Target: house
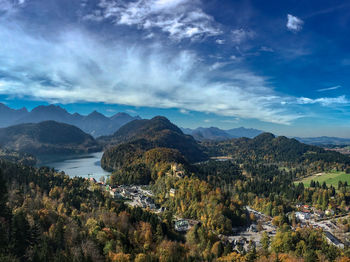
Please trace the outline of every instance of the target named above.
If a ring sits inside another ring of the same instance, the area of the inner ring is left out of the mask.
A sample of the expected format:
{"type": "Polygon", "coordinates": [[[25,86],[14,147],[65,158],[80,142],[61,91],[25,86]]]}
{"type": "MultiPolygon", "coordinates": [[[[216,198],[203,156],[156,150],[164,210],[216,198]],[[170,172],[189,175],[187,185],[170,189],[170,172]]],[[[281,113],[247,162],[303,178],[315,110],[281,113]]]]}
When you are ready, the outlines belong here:
{"type": "Polygon", "coordinates": [[[176,190],[172,188],[171,188],[169,192],[170,197],[175,197],[176,190]]]}
{"type": "Polygon", "coordinates": [[[320,218],[322,218],[324,216],[324,212],[320,210],[315,210],[314,213],[315,217],[320,218]]]}
{"type": "Polygon", "coordinates": [[[121,196],[118,191],[117,188],[114,188],[109,191],[109,192],[112,198],[120,198],[121,196]]]}
{"type": "Polygon", "coordinates": [[[311,217],[310,213],[302,212],[296,212],[295,215],[297,219],[302,220],[307,220],[311,218],[311,217]]]}
{"type": "Polygon", "coordinates": [[[188,231],[190,227],[188,221],[183,219],[182,219],[175,221],[175,230],[179,232],[184,232],[188,231]]]}
{"type": "Polygon", "coordinates": [[[333,216],[335,214],[334,210],[330,209],[329,209],[325,211],[325,214],[328,216],[333,216]]]}

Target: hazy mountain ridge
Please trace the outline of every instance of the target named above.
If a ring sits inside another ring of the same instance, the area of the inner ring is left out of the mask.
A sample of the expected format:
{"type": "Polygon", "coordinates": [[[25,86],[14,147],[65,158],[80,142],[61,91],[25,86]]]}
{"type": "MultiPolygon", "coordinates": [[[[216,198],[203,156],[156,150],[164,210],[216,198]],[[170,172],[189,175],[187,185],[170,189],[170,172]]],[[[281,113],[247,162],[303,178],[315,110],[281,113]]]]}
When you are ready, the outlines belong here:
{"type": "Polygon", "coordinates": [[[91,152],[100,150],[101,148],[92,136],[85,133],[80,129],[72,125],[51,121],[46,121],[38,123],[29,123],[16,125],[0,129],[0,146],[7,149],[31,154],[36,156],[48,154],[67,154],[91,152]]]}
{"type": "Polygon", "coordinates": [[[199,127],[195,129],[186,128],[182,128],[182,131],[186,134],[192,135],[196,140],[200,141],[211,140],[220,141],[235,138],[244,137],[253,138],[258,135],[264,132],[262,131],[257,129],[240,127],[227,130],[220,129],[216,127],[211,127],[207,128],[201,127],[199,127]]]}
{"type": "Polygon", "coordinates": [[[334,137],[323,136],[319,137],[294,137],[299,141],[308,144],[322,146],[333,145],[337,146],[341,146],[350,145],[350,138],[344,138],[334,137]]]}
{"type": "Polygon", "coordinates": [[[37,123],[51,120],[77,126],[85,132],[90,134],[95,137],[112,134],[122,126],[130,121],[141,118],[139,116],[133,117],[126,113],[118,113],[110,117],[107,117],[96,111],[94,111],[88,115],[81,115],[77,113],[71,114],[59,106],[53,105],[35,107],[34,109],[29,112],[24,108],[18,110],[12,109],[3,104],[0,103],[0,127],[7,127],[13,125],[27,123],[37,123]]]}

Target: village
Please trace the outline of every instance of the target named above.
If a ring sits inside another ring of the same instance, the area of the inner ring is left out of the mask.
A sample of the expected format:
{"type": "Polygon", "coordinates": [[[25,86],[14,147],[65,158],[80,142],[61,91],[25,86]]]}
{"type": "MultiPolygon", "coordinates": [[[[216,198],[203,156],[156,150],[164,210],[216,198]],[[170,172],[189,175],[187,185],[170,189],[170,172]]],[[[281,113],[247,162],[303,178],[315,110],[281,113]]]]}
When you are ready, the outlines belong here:
{"type": "MultiPolygon", "coordinates": [[[[237,251],[248,250],[249,246],[261,247],[262,232],[266,232],[270,238],[276,236],[277,227],[272,222],[272,218],[246,205],[247,214],[254,217],[255,221],[248,227],[237,227],[232,229],[232,235],[224,235],[218,234],[218,236],[223,242],[231,244],[237,251]]],[[[341,230],[334,221],[335,217],[339,218],[339,216],[335,216],[335,212],[330,209],[324,212],[308,205],[296,204],[297,211],[293,213],[300,227],[312,226],[323,230],[325,238],[328,243],[343,249],[348,242],[348,235],[341,230]]],[[[97,186],[109,193],[110,197],[116,200],[123,200],[125,204],[134,207],[139,207],[158,214],[164,212],[167,208],[157,206],[154,201],[154,196],[148,185],[121,185],[116,187],[112,187],[101,181],[97,182],[94,178],[89,178],[91,184],[97,186]]],[[[194,226],[201,223],[201,221],[174,216],[174,229],[178,232],[186,233],[194,226]]],[[[177,177],[183,177],[184,173],[177,165],[172,165],[168,175],[173,175],[177,177]]],[[[176,189],[172,188],[168,192],[167,197],[174,197],[176,193],[176,189]]],[[[292,227],[292,231],[297,228],[292,227]]],[[[292,216],[292,213],[287,214],[292,216]]]]}

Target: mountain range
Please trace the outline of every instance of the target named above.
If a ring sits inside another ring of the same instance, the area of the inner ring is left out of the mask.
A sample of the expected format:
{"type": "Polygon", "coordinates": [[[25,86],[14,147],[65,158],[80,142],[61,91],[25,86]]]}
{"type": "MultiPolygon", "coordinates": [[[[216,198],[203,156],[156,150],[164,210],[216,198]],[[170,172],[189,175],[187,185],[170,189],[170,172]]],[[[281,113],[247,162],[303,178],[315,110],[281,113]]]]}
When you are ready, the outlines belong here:
{"type": "Polygon", "coordinates": [[[251,128],[245,128],[243,127],[235,128],[227,130],[223,130],[216,127],[211,127],[207,128],[201,127],[195,128],[197,129],[182,128],[182,131],[186,134],[192,135],[196,140],[200,141],[211,140],[220,141],[229,139],[242,137],[253,138],[258,135],[262,133],[263,133],[263,131],[251,128]]]}
{"type": "Polygon", "coordinates": [[[122,126],[130,121],[141,118],[139,116],[133,117],[126,113],[118,113],[110,117],[108,117],[96,111],[94,111],[88,115],[81,115],[77,113],[71,114],[64,109],[57,105],[39,106],[30,111],[25,108],[19,109],[12,109],[1,103],[0,104],[0,127],[8,127],[8,126],[26,123],[38,123],[44,121],[51,120],[77,126],[85,132],[95,137],[112,134],[122,126]]]}

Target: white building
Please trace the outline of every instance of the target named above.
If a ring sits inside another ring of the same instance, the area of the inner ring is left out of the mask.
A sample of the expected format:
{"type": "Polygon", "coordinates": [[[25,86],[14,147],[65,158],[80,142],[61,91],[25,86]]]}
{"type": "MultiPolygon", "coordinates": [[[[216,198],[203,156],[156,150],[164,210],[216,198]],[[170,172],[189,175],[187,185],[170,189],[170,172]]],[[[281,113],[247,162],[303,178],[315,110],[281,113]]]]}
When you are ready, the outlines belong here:
{"type": "Polygon", "coordinates": [[[311,217],[310,213],[302,212],[296,212],[295,215],[297,219],[302,220],[309,220],[311,217]]]}

